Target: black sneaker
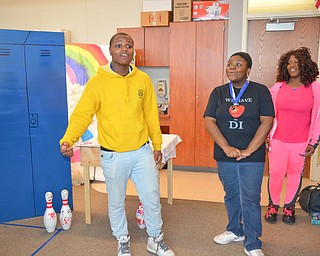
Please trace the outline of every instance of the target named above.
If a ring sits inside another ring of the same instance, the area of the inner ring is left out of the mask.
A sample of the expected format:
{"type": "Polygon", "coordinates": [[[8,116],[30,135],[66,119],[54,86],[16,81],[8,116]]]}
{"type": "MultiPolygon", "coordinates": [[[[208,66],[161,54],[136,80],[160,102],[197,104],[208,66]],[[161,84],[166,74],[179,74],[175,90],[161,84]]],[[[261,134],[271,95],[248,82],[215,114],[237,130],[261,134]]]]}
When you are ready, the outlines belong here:
{"type": "Polygon", "coordinates": [[[275,223],[277,219],[278,207],[274,206],[276,205],[270,204],[268,205],[268,209],[265,215],[265,220],[269,223],[275,223]]]}
{"type": "Polygon", "coordinates": [[[284,208],[283,212],[283,216],[282,221],[287,224],[291,224],[295,223],[295,213],[294,206],[291,206],[284,208]]]}

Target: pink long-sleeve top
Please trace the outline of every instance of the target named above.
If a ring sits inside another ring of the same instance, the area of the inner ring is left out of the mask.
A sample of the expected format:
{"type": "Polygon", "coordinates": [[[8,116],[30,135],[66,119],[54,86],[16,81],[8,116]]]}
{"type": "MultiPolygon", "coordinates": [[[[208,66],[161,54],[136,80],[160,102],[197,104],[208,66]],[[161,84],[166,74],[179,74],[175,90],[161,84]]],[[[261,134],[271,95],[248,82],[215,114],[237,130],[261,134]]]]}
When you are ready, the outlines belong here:
{"type": "MultiPolygon", "coordinates": [[[[307,144],[309,144],[315,147],[317,147],[317,146],[319,142],[320,130],[320,85],[318,82],[314,81],[311,85],[312,90],[314,99],[312,108],[311,117],[310,130],[309,128],[307,139],[307,144]]],[[[270,89],[270,90],[272,97],[275,110],[276,110],[277,101],[279,93],[281,87],[285,85],[285,82],[277,82],[277,83],[273,85],[270,89]]],[[[273,126],[270,132],[270,140],[274,138],[274,136],[276,129],[278,125],[277,113],[275,113],[275,117],[273,126]]],[[[300,104],[299,102],[296,104],[300,104]]]]}

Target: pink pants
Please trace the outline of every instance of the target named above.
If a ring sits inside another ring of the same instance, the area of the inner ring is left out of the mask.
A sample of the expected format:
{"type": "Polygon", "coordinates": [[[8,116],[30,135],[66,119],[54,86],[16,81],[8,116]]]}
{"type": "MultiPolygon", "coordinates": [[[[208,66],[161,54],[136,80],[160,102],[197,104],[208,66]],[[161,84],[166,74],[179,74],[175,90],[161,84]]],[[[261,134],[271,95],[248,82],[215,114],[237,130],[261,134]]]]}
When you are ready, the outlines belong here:
{"type": "Polygon", "coordinates": [[[278,140],[273,139],[270,143],[271,152],[269,150],[269,185],[268,183],[270,201],[275,205],[280,205],[280,197],[282,189],[284,177],[286,176],[286,190],[284,202],[285,207],[292,205],[294,206],[296,199],[301,187],[302,175],[304,167],[305,161],[305,157],[299,155],[304,152],[306,147],[306,143],[285,143],[278,140]]]}

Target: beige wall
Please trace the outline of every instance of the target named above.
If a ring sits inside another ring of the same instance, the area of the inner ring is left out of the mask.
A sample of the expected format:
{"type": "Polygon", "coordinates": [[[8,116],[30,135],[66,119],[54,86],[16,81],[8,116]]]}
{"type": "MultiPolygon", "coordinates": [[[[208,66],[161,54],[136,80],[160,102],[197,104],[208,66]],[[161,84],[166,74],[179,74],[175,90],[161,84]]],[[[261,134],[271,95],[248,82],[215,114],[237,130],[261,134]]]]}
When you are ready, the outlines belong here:
{"type": "MultiPolygon", "coordinates": [[[[111,36],[115,33],[118,27],[135,27],[140,26],[140,13],[142,10],[142,4],[143,0],[0,0],[0,29],[7,29],[45,30],[52,31],[60,29],[66,29],[71,31],[71,38],[72,42],[90,43],[97,44],[107,44],[111,36]]],[[[247,48],[243,44],[241,37],[247,35],[246,29],[236,24],[238,19],[243,20],[243,12],[242,16],[229,20],[229,41],[233,43],[228,45],[229,51],[233,52],[242,48],[247,48]]],[[[239,0],[228,0],[233,5],[232,8],[236,11],[242,10],[239,0]]],[[[314,159],[314,167],[318,172],[320,167],[316,164],[318,160],[314,159]]],[[[312,16],[319,16],[318,12],[312,16]]],[[[320,180],[318,176],[316,180],[320,180]]]]}
{"type": "Polygon", "coordinates": [[[54,31],[58,29],[66,29],[71,31],[71,38],[72,42],[90,43],[99,44],[107,44],[111,36],[116,32],[116,27],[135,27],[140,26],[140,13],[142,10],[142,0],[0,0],[0,29],[7,29],[39,30],[54,31]]]}

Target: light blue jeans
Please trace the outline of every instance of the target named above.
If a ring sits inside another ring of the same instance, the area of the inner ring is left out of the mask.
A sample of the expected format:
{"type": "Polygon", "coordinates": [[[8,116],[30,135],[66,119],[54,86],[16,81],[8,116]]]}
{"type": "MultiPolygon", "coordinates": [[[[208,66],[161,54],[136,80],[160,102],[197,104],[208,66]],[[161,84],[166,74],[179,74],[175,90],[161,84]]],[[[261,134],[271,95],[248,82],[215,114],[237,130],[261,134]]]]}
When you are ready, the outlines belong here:
{"type": "Polygon", "coordinates": [[[264,170],[264,162],[217,162],[218,168],[218,174],[225,191],[224,201],[226,206],[229,222],[226,229],[238,236],[245,236],[244,247],[249,251],[256,249],[261,249],[262,243],[259,238],[262,234],[261,209],[260,203],[261,197],[261,187],[264,170]]]}
{"type": "Polygon", "coordinates": [[[128,235],[128,227],[125,209],[125,203],[126,191],[128,179],[131,179],[135,185],[137,191],[144,208],[145,221],[148,235],[154,237],[158,237],[162,230],[161,206],[160,202],[159,181],[158,173],[154,159],[154,154],[148,143],[138,149],[133,151],[119,153],[115,152],[101,151],[101,165],[105,177],[108,196],[108,210],[111,227],[114,236],[117,238],[128,235]]]}

